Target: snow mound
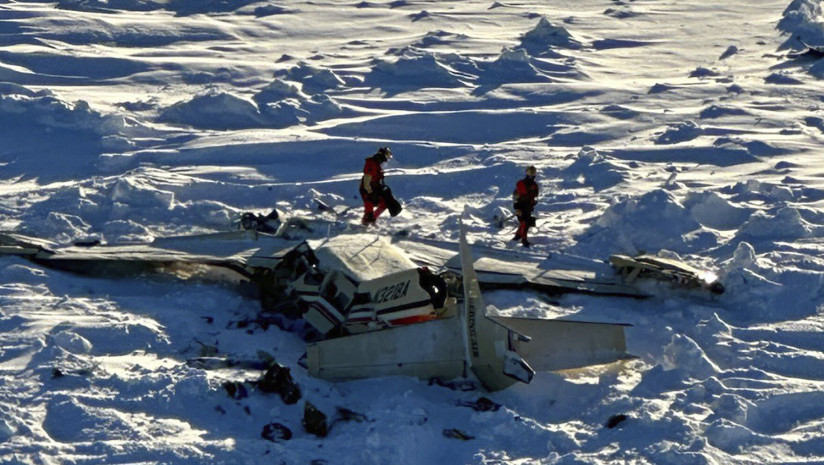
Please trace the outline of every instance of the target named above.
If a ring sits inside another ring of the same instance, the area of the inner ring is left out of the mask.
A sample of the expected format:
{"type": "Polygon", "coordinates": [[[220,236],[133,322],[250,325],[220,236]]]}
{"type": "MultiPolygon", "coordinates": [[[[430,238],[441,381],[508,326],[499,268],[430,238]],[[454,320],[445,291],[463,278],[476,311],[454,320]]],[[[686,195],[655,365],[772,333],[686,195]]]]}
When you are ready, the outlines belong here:
{"type": "Polygon", "coordinates": [[[721,72],[717,71],[717,70],[699,66],[689,74],[689,77],[694,78],[702,79],[706,78],[719,76],[721,72]]]}
{"type": "Polygon", "coordinates": [[[751,447],[758,444],[768,444],[773,441],[768,437],[757,434],[745,427],[734,422],[724,419],[719,419],[710,423],[706,429],[707,440],[709,444],[717,448],[730,454],[738,454],[747,448],[751,447]]]}
{"type": "Polygon", "coordinates": [[[295,85],[282,79],[277,79],[268,84],[251,98],[260,108],[267,104],[291,98],[300,99],[306,99],[309,97],[304,93],[295,85]]]}
{"type": "Polygon", "coordinates": [[[776,184],[769,182],[751,179],[746,181],[737,183],[733,186],[725,190],[726,192],[734,195],[737,200],[756,200],[774,203],[785,202],[795,200],[796,195],[791,187],[776,184]]]}
{"type": "Polygon", "coordinates": [[[260,107],[261,114],[265,121],[265,126],[277,128],[286,127],[308,121],[310,115],[307,110],[303,109],[299,100],[295,99],[286,99],[275,102],[267,103],[260,107]]]}
{"type": "Polygon", "coordinates": [[[155,224],[165,222],[172,218],[190,225],[197,224],[219,226],[225,229],[230,223],[231,209],[218,202],[190,200],[184,205],[177,202],[174,192],[157,187],[139,170],[116,177],[93,180],[52,195],[37,203],[37,208],[25,210],[21,216],[24,225],[23,230],[33,235],[53,237],[56,242],[65,244],[80,240],[98,239],[110,242],[137,241],[144,242],[152,237],[149,228],[139,223],[155,224]],[[50,211],[45,216],[41,211],[50,211]]]}
{"type": "Polygon", "coordinates": [[[766,83],[772,84],[783,85],[798,85],[803,84],[803,82],[789,75],[785,72],[775,72],[777,73],[772,73],[764,79],[766,83]]]}
{"type": "Polygon", "coordinates": [[[254,103],[240,97],[214,89],[210,89],[188,100],[178,102],[163,110],[158,119],[162,122],[191,126],[199,129],[228,130],[267,127],[283,127],[302,122],[319,120],[344,113],[343,108],[330,98],[322,94],[309,98],[294,86],[277,79],[253,97],[254,103]]]}
{"type": "Polygon", "coordinates": [[[311,95],[333,89],[341,88],[346,84],[344,80],[338,76],[335,72],[326,68],[322,68],[313,66],[304,62],[300,62],[295,66],[283,71],[277,71],[274,77],[301,83],[303,92],[311,95]]]}
{"type": "MultiPolygon", "coordinates": [[[[27,88],[24,86],[8,82],[0,82],[0,95],[4,98],[11,96],[26,97],[32,98],[41,95],[51,95],[50,91],[41,91],[37,92],[27,88]]],[[[0,99],[0,103],[4,102],[0,99]]]]}
{"type": "Polygon", "coordinates": [[[109,11],[113,10],[140,11],[146,12],[160,9],[163,7],[162,3],[152,0],[58,0],[56,4],[58,8],[63,9],[81,11],[109,11]]]}
{"type": "Polygon", "coordinates": [[[605,15],[619,19],[627,19],[635,17],[641,14],[633,10],[628,7],[624,6],[623,8],[607,8],[604,12],[605,15]]]}
{"type": "Polygon", "coordinates": [[[739,305],[747,310],[749,317],[756,317],[771,320],[782,320],[803,318],[819,311],[820,302],[824,296],[824,271],[810,262],[796,260],[796,254],[771,253],[764,256],[758,256],[755,248],[748,242],[736,239],[738,243],[730,258],[722,263],[721,276],[726,289],[725,297],[729,303],[739,305]]]}
{"type": "Polygon", "coordinates": [[[522,36],[520,46],[533,55],[540,55],[549,53],[551,47],[559,47],[573,49],[580,49],[583,45],[577,40],[562,26],[554,26],[545,18],[541,18],[536,26],[522,36]]]}
{"type": "Polygon", "coordinates": [[[51,336],[51,341],[52,345],[59,347],[68,352],[75,354],[89,354],[92,350],[92,343],[83,337],[69,330],[61,331],[51,336]]]}
{"type": "Polygon", "coordinates": [[[105,221],[108,216],[107,208],[100,205],[110,205],[107,195],[94,188],[78,186],[63,190],[35,204],[37,208],[29,208],[20,215],[24,225],[22,230],[38,236],[53,235],[54,240],[59,243],[68,243],[80,238],[88,238],[92,228],[90,224],[100,221],[105,221]],[[45,216],[40,211],[49,211],[45,216]]]}
{"type": "Polygon", "coordinates": [[[784,206],[773,212],[757,211],[742,225],[735,237],[742,240],[792,240],[810,237],[815,227],[803,219],[797,208],[784,206]]]}
{"type": "Polygon", "coordinates": [[[27,265],[21,264],[12,264],[0,269],[0,279],[4,282],[11,282],[30,283],[46,276],[46,272],[42,269],[27,265]]]}
{"type": "MultiPolygon", "coordinates": [[[[679,253],[688,249],[695,237],[686,236],[697,231],[701,226],[686,208],[679,203],[669,191],[658,189],[637,197],[629,198],[609,207],[579,239],[580,246],[586,244],[606,255],[617,252],[635,254],[644,251],[654,251],[662,249],[668,249],[679,253]]],[[[707,238],[704,242],[714,242],[715,238],[707,238]]]]}
{"type": "Polygon", "coordinates": [[[322,93],[315,94],[311,97],[300,90],[294,85],[277,78],[252,97],[259,108],[264,124],[269,127],[286,127],[294,124],[303,123],[311,124],[322,120],[354,113],[345,109],[331,97],[322,93]]]}
{"type": "Polygon", "coordinates": [[[259,3],[258,0],[234,0],[230,1],[220,0],[209,0],[197,2],[192,2],[188,0],[167,0],[164,4],[165,9],[175,12],[177,16],[187,16],[199,14],[224,13],[236,11],[250,4],[259,3]]]}
{"type": "Polygon", "coordinates": [[[4,164],[1,177],[39,173],[41,178],[47,178],[83,175],[89,169],[93,168],[98,157],[107,150],[107,144],[125,136],[136,136],[145,129],[117,115],[106,115],[91,109],[87,102],[80,100],[72,103],[63,101],[47,90],[34,92],[22,86],[4,83],[0,88],[0,136],[6,140],[15,140],[14,149],[0,152],[0,164],[4,164]],[[72,159],[72,170],[67,170],[63,159],[72,159]],[[60,162],[55,162],[54,157],[61,158],[60,162]]]}
{"type": "Polygon", "coordinates": [[[479,76],[478,83],[487,85],[518,82],[541,82],[550,80],[547,76],[537,69],[531,62],[531,58],[527,53],[527,51],[521,48],[513,49],[504,48],[502,52],[496,60],[483,67],[483,74],[479,76]]]}
{"type": "Polygon", "coordinates": [[[578,186],[582,184],[591,187],[597,191],[609,188],[624,181],[626,177],[625,169],[592,147],[583,147],[576,156],[572,164],[563,170],[564,184],[570,187],[578,186]]]}
{"type": "Polygon", "coordinates": [[[441,30],[435,30],[427,33],[415,44],[422,48],[431,47],[441,45],[448,45],[455,42],[467,40],[469,37],[464,34],[459,34],[441,30]]]}
{"type": "Polygon", "coordinates": [[[155,237],[149,228],[135,221],[129,220],[115,220],[106,223],[100,228],[100,232],[106,242],[113,243],[147,243],[152,241],[155,237]]]}
{"type": "Polygon", "coordinates": [[[779,434],[802,430],[819,423],[824,415],[824,394],[819,390],[815,389],[807,392],[793,392],[779,393],[767,398],[757,400],[754,404],[750,404],[747,410],[748,415],[745,424],[755,431],[766,434],[779,434]]]}
{"type": "Polygon", "coordinates": [[[652,140],[655,144],[666,145],[679,143],[695,139],[704,133],[704,129],[694,122],[692,121],[687,121],[682,123],[671,125],[661,134],[652,140]]]}
{"type": "Polygon", "coordinates": [[[701,348],[694,340],[683,334],[674,334],[669,344],[664,349],[664,367],[667,369],[677,369],[682,371],[691,377],[697,379],[705,379],[718,373],[720,370],[707,356],[701,348]]]}
{"type": "Polygon", "coordinates": [[[16,430],[13,426],[9,424],[9,422],[4,419],[0,418],[0,443],[6,442],[8,440],[16,434],[16,430]]]}
{"type": "Polygon", "coordinates": [[[295,12],[295,10],[289,9],[285,7],[274,5],[263,5],[265,6],[255,7],[254,13],[256,17],[262,17],[275,15],[286,14],[295,12]]]}
{"type": "Polygon", "coordinates": [[[808,70],[809,74],[815,77],[820,79],[824,78],[824,63],[819,59],[816,63],[811,66],[808,70]]]}
{"type": "Polygon", "coordinates": [[[109,189],[109,197],[114,203],[115,211],[119,205],[127,205],[133,208],[158,208],[167,210],[172,208],[174,200],[174,194],[157,188],[139,178],[131,176],[125,176],[116,180],[109,189]]]}
{"type": "Polygon", "coordinates": [[[545,58],[536,59],[531,56],[525,48],[504,48],[499,56],[492,62],[477,64],[480,71],[477,83],[485,87],[496,87],[504,84],[517,83],[551,82],[557,77],[571,78],[578,79],[585,75],[576,68],[572,59],[566,59],[561,62],[552,62],[545,58]]]}
{"type": "Polygon", "coordinates": [[[349,115],[353,115],[353,113],[345,108],[330,96],[323,94],[317,94],[310,99],[304,102],[302,106],[305,110],[309,112],[309,122],[315,122],[319,120],[349,115]]]}
{"type": "Polygon", "coordinates": [[[787,153],[787,150],[776,147],[764,141],[748,141],[737,138],[722,137],[715,140],[713,145],[717,147],[722,147],[734,149],[743,148],[752,155],[757,156],[773,156],[787,153]]]}
{"type": "Polygon", "coordinates": [[[224,230],[230,227],[234,221],[240,217],[241,211],[221,202],[210,200],[191,200],[186,202],[176,203],[172,213],[176,219],[184,224],[210,226],[220,230],[224,230]]]}
{"type": "Polygon", "coordinates": [[[750,210],[734,206],[732,203],[725,199],[715,192],[689,192],[686,197],[683,203],[685,208],[689,209],[694,218],[704,226],[716,229],[724,230],[737,229],[746,221],[750,214],[750,210]]]}
{"type": "Polygon", "coordinates": [[[703,110],[699,113],[699,118],[704,119],[720,118],[726,116],[736,116],[749,115],[750,113],[743,109],[734,107],[715,105],[711,105],[703,110]]]}
{"type": "Polygon", "coordinates": [[[817,0],[793,0],[790,4],[784,11],[782,17],[777,26],[778,29],[790,35],[790,37],[785,44],[797,49],[804,49],[803,44],[799,40],[812,45],[824,44],[824,23],[821,22],[822,14],[821,2],[817,0]]]}
{"type": "Polygon", "coordinates": [[[197,95],[191,99],[173,104],[161,113],[159,120],[163,122],[186,125],[206,129],[224,130],[229,129],[239,129],[262,126],[262,121],[258,109],[253,103],[231,94],[213,89],[210,89],[204,93],[197,95]]]}
{"type": "Polygon", "coordinates": [[[732,257],[727,265],[727,270],[738,269],[750,269],[757,266],[757,257],[754,248],[749,243],[741,241],[738,245],[735,250],[732,257]]]}
{"type": "Polygon", "coordinates": [[[601,113],[617,119],[624,120],[631,120],[640,116],[642,113],[626,106],[612,104],[604,106],[601,110],[600,109],[601,113]]]}
{"type": "Polygon", "coordinates": [[[44,235],[48,234],[52,236],[57,243],[70,243],[79,238],[87,238],[91,230],[91,226],[79,216],[60,212],[51,211],[45,217],[41,217],[26,221],[23,231],[29,230],[38,234],[44,235]]]}
{"type": "Polygon", "coordinates": [[[65,395],[57,395],[48,402],[43,427],[52,439],[60,442],[69,443],[103,441],[116,439],[125,440],[144,440],[149,439],[141,429],[132,427],[122,414],[111,409],[82,405],[78,399],[65,395]]]}
{"type": "Polygon", "coordinates": [[[370,87],[386,90],[411,90],[435,87],[459,87],[464,85],[462,79],[468,78],[444,63],[438,55],[412,47],[408,47],[401,52],[401,56],[395,61],[378,60],[373,63],[372,69],[364,78],[364,83],[370,87]]]}

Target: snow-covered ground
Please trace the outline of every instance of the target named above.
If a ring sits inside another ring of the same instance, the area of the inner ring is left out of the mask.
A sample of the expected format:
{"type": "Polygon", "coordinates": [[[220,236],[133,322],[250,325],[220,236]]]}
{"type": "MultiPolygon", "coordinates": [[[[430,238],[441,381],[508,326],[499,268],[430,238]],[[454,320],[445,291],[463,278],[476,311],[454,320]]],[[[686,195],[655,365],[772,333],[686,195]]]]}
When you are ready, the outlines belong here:
{"type": "Polygon", "coordinates": [[[333,383],[311,378],[298,364],[305,344],[294,332],[238,324],[254,316],[260,304],[225,285],[150,277],[132,279],[83,277],[47,269],[13,257],[0,258],[0,462],[12,464],[248,464],[617,463],[667,464],[788,463],[824,461],[824,161],[824,61],[803,44],[824,44],[822,4],[815,0],[728,0],[384,1],[8,0],[0,3],[0,227],[66,244],[94,238],[110,244],[229,229],[242,211],[280,212],[315,220],[319,234],[333,234],[361,217],[357,188],[364,159],[385,144],[396,154],[388,166],[388,182],[406,207],[400,217],[379,219],[378,234],[407,231],[410,237],[457,240],[459,219],[466,208],[471,242],[545,257],[547,267],[567,257],[601,261],[613,253],[663,253],[718,272],[728,291],[717,297],[656,286],[647,300],[503,291],[486,294],[492,312],[626,323],[631,361],[564,374],[539,373],[533,382],[493,393],[449,388],[409,377],[333,383]],[[186,362],[204,354],[244,361],[258,360],[261,350],[289,368],[304,396],[295,405],[253,388],[232,398],[224,387],[261,377],[253,363],[220,369],[186,362]],[[512,244],[513,222],[499,229],[491,219],[510,206],[513,186],[527,164],[537,165],[542,193],[530,252],[512,244]],[[332,417],[340,406],[359,414],[318,438],[300,426],[307,400],[332,417]],[[286,426],[293,436],[273,441],[260,436],[270,422],[286,426]],[[483,395],[502,405],[497,411],[477,411],[467,406],[483,395]],[[339,220],[315,208],[317,200],[349,210],[339,220]]]}

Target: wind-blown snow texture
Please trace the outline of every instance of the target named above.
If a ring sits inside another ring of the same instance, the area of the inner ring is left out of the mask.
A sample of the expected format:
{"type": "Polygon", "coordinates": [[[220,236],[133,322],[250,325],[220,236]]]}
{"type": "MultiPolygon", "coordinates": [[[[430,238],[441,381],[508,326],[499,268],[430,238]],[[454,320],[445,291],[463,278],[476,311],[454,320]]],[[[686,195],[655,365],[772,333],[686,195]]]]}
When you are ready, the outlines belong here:
{"type": "Polygon", "coordinates": [[[17,0],[0,3],[0,226],[55,241],[147,242],[159,236],[229,230],[240,211],[270,211],[309,218],[318,234],[336,233],[360,217],[356,186],[364,158],[385,144],[395,152],[387,180],[407,208],[398,218],[379,220],[378,233],[406,230],[411,237],[456,240],[458,219],[468,207],[471,242],[511,249],[512,222],[499,229],[492,219],[509,207],[511,190],[527,164],[537,165],[542,192],[532,250],[523,254],[553,266],[604,260],[610,253],[662,253],[720,273],[728,292],[716,298],[654,285],[655,298],[640,300],[569,295],[553,299],[527,292],[489,292],[491,310],[509,314],[632,323],[626,334],[634,360],[566,375],[539,373],[533,382],[495,393],[456,390],[405,377],[335,383],[313,379],[297,364],[305,345],[294,332],[238,323],[254,316],[259,304],[225,286],[200,280],[84,278],[39,267],[18,258],[0,258],[0,462],[12,464],[206,463],[365,464],[547,463],[748,464],[824,461],[824,269],[823,60],[803,44],[824,45],[821,2],[814,0],[727,0],[407,1],[284,1],[17,0]],[[249,386],[247,396],[230,397],[222,384],[257,379],[262,372],[247,364],[221,369],[186,362],[203,354],[256,361],[260,349],[290,368],[304,395],[294,406],[249,386]],[[313,436],[300,426],[305,400],[332,416],[339,406],[363,415],[335,425],[326,439],[313,436]],[[268,440],[260,434],[273,421],[291,429],[292,439],[268,440]],[[486,395],[503,408],[478,413],[463,405],[486,395]],[[317,201],[351,208],[339,219],[314,209],[317,201]],[[454,429],[473,439],[446,437],[454,429]]]}

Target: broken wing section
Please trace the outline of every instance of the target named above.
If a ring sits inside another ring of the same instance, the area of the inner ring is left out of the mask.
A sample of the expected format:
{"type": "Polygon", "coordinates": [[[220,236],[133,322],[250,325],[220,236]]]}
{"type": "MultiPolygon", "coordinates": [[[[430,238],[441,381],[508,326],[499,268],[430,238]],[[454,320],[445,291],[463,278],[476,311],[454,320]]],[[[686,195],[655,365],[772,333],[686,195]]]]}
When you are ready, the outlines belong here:
{"type": "Polygon", "coordinates": [[[609,262],[627,283],[632,283],[640,278],[649,278],[667,281],[678,287],[707,290],[714,294],[722,294],[726,290],[716,274],[708,270],[697,269],[679,259],[645,254],[632,257],[616,254],[609,257],[609,262]]]}
{"type": "MultiPolygon", "coordinates": [[[[599,262],[597,264],[585,259],[573,259],[571,264],[563,262],[561,268],[547,268],[547,264],[536,260],[536,254],[491,248],[476,244],[469,246],[476,256],[472,264],[477,276],[481,289],[532,289],[553,294],[572,292],[598,295],[643,298],[649,295],[613,276],[604,273],[610,269],[599,262]]],[[[457,272],[461,271],[460,251],[455,249],[455,244],[425,239],[394,238],[393,242],[400,248],[404,250],[411,260],[421,266],[427,266],[435,270],[449,270],[457,272]]]]}
{"type": "Polygon", "coordinates": [[[621,324],[505,317],[496,316],[492,318],[521,336],[512,339],[512,347],[535,371],[553,371],[579,368],[587,366],[611,363],[620,360],[632,358],[627,352],[624,328],[629,325],[621,324]]]}
{"type": "Polygon", "coordinates": [[[465,359],[461,334],[461,326],[457,317],[431,321],[314,342],[307,345],[307,364],[309,375],[325,379],[339,380],[387,376],[412,376],[424,379],[451,379],[466,376],[465,359]]]}

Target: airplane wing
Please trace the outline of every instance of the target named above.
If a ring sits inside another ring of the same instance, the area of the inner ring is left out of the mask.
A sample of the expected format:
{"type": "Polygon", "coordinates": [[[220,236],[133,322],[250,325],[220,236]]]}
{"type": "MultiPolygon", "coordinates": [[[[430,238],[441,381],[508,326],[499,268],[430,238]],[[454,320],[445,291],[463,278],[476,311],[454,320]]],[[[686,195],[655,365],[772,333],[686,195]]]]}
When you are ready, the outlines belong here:
{"type": "MultiPolygon", "coordinates": [[[[551,264],[547,260],[532,254],[475,245],[471,249],[475,258],[473,264],[481,288],[490,289],[500,288],[519,289],[529,288],[550,293],[578,292],[594,294],[633,297],[640,298],[649,296],[633,286],[623,283],[606,264],[584,259],[570,260],[569,263],[551,264]]],[[[460,256],[454,245],[445,242],[425,240],[396,239],[395,244],[406,252],[411,259],[420,265],[443,271],[450,270],[457,273],[461,272],[460,256]]]]}
{"type": "Polygon", "coordinates": [[[12,233],[0,233],[0,255],[12,255],[21,256],[41,264],[59,269],[86,274],[129,275],[177,266],[204,265],[226,268],[247,276],[257,267],[271,267],[301,242],[288,240],[251,231],[232,231],[234,232],[164,238],[160,238],[148,244],[116,245],[64,246],[43,240],[12,233]]]}

